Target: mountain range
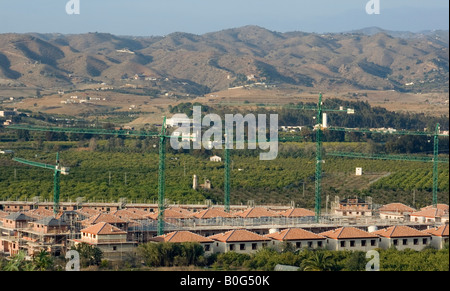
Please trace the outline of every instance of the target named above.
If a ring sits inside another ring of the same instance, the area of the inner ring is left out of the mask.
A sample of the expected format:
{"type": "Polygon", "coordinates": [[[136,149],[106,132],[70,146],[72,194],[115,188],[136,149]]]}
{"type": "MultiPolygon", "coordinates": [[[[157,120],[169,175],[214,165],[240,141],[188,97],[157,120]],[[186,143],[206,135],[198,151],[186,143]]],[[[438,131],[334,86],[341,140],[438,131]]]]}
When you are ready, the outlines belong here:
{"type": "Polygon", "coordinates": [[[139,37],[121,36],[104,33],[93,33],[72,35],[54,34],[0,34],[0,88],[23,87],[46,89],[76,89],[91,84],[123,85],[139,79],[139,86],[163,90],[165,85],[159,80],[186,85],[176,87],[179,92],[200,95],[246,84],[258,82],[266,84],[283,85],[332,90],[348,90],[353,89],[415,91],[429,90],[448,91],[449,67],[449,31],[429,31],[421,33],[396,32],[375,28],[370,28],[342,33],[319,34],[300,32],[275,32],[256,26],[246,26],[199,35],[177,32],[164,36],[139,37]]]}

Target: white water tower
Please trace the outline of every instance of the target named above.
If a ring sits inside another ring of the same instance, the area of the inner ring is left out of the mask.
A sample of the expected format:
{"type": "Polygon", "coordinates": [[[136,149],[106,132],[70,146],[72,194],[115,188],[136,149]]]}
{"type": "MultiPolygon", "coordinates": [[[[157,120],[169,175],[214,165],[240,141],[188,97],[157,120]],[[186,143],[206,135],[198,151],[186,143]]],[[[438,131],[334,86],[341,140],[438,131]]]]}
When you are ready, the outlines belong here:
{"type": "Polygon", "coordinates": [[[198,179],[197,175],[193,175],[193,189],[196,190],[197,190],[198,186],[198,179]]]}
{"type": "Polygon", "coordinates": [[[358,176],[362,176],[363,173],[363,169],[360,167],[358,167],[357,166],[355,175],[358,176]]]}
{"type": "Polygon", "coordinates": [[[368,229],[369,234],[370,233],[374,232],[378,230],[378,227],[376,226],[369,226],[368,229]]]}
{"type": "Polygon", "coordinates": [[[323,128],[327,128],[328,126],[327,113],[323,113],[323,125],[322,123],[323,128]]]}

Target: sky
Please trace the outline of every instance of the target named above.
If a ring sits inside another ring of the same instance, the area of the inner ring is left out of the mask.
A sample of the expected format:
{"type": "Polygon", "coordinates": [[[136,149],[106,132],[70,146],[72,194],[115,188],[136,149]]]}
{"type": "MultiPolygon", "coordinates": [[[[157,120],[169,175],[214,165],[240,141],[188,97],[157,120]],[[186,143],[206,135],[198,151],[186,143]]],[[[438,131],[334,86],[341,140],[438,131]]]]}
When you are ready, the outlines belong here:
{"type": "Polygon", "coordinates": [[[369,0],[237,0],[66,0],[0,0],[0,33],[55,33],[72,34],[92,32],[103,32],[118,35],[151,36],[162,36],[175,32],[183,32],[201,34],[249,25],[256,25],[278,32],[298,31],[322,33],[333,32],[342,32],[374,26],[389,30],[418,32],[426,30],[449,29],[449,0],[370,0],[374,3],[379,3],[379,14],[368,14],[365,7],[369,0]],[[79,14],[67,14],[78,6],[71,6],[68,12],[65,5],[69,2],[79,2],[79,14]]]}

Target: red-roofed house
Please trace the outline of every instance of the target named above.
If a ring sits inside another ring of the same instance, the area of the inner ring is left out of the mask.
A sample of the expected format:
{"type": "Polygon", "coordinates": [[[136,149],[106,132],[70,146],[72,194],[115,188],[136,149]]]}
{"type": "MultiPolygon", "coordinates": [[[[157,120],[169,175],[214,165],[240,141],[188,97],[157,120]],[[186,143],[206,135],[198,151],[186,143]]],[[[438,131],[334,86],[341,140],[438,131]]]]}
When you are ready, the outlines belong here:
{"type": "Polygon", "coordinates": [[[25,212],[24,214],[37,220],[47,217],[53,216],[54,215],[53,211],[43,208],[39,208],[31,210],[25,212]]]}
{"type": "Polygon", "coordinates": [[[245,210],[234,213],[235,216],[241,217],[246,225],[252,225],[273,224],[281,224],[280,218],[282,217],[281,214],[263,207],[252,207],[254,208],[249,208],[245,210]]]}
{"type": "MultiPolygon", "coordinates": [[[[189,220],[191,215],[187,215],[175,209],[169,208],[168,208],[164,210],[164,219],[166,222],[173,223],[178,224],[176,223],[181,223],[185,220],[189,220]]],[[[158,212],[154,212],[146,216],[155,220],[159,219],[158,218],[158,212]]]]}
{"type": "Polygon", "coordinates": [[[158,242],[184,243],[187,242],[196,242],[203,246],[205,251],[205,255],[209,255],[214,253],[214,242],[212,239],[193,233],[189,231],[175,231],[170,233],[155,237],[149,240],[151,241],[158,242]]]}
{"type": "Polygon", "coordinates": [[[379,237],[373,233],[369,233],[360,229],[353,227],[343,227],[321,233],[320,234],[321,236],[325,236],[327,239],[327,249],[334,250],[349,250],[366,251],[378,248],[379,244],[379,237]]]}
{"type": "Polygon", "coordinates": [[[111,212],[111,214],[125,221],[129,222],[143,220],[149,219],[146,216],[126,209],[121,209],[119,210],[118,210],[111,212]]]}
{"type": "Polygon", "coordinates": [[[313,248],[313,249],[325,247],[326,238],[322,236],[318,235],[306,230],[298,228],[290,228],[281,231],[265,235],[268,238],[272,239],[272,246],[279,247],[281,243],[286,242],[290,243],[295,249],[306,248],[313,248]]]}
{"type": "Polygon", "coordinates": [[[442,226],[438,227],[431,228],[424,231],[425,232],[431,234],[431,246],[437,249],[440,249],[444,248],[444,245],[449,243],[449,225],[447,224],[442,226]]]}
{"type": "Polygon", "coordinates": [[[422,223],[445,222],[446,218],[448,222],[448,215],[449,211],[447,205],[439,204],[437,208],[431,206],[423,208],[420,211],[412,213],[410,216],[410,221],[422,223]]]}
{"type": "Polygon", "coordinates": [[[264,247],[267,247],[271,239],[257,234],[244,229],[240,229],[236,230],[232,230],[227,232],[214,235],[207,237],[215,241],[215,250],[221,253],[225,253],[231,251],[242,253],[253,253],[264,247]]]}
{"type": "Polygon", "coordinates": [[[413,228],[406,226],[400,225],[396,225],[398,226],[393,226],[373,232],[373,233],[381,237],[380,247],[386,249],[390,248],[391,246],[395,246],[398,250],[411,249],[419,251],[425,247],[430,245],[431,239],[431,235],[425,232],[417,230],[413,228]]]}
{"type": "Polygon", "coordinates": [[[312,211],[307,209],[301,208],[291,208],[279,213],[285,217],[315,217],[315,213],[312,211]]]}
{"type": "Polygon", "coordinates": [[[86,227],[89,226],[94,225],[100,222],[105,222],[115,226],[125,231],[127,230],[127,227],[128,223],[124,220],[114,215],[105,213],[99,213],[95,215],[94,215],[89,218],[82,221],[81,222],[82,225],[86,227]]]}
{"type": "Polygon", "coordinates": [[[384,205],[378,209],[381,220],[382,219],[398,220],[402,221],[405,219],[405,215],[409,215],[414,212],[416,212],[416,210],[404,204],[400,203],[392,203],[384,205]]]}
{"type": "Polygon", "coordinates": [[[332,207],[336,215],[343,216],[350,216],[357,217],[372,216],[373,212],[372,207],[372,201],[366,201],[360,198],[347,198],[340,201],[335,201],[332,207]]]}
{"type": "Polygon", "coordinates": [[[26,242],[24,248],[27,249],[28,255],[32,255],[42,250],[44,250],[53,255],[58,256],[66,249],[67,239],[70,233],[69,230],[69,225],[64,221],[49,216],[37,221],[29,223],[31,230],[22,232],[22,237],[26,242]]]}
{"type": "Polygon", "coordinates": [[[127,232],[124,231],[113,225],[106,222],[100,222],[94,225],[93,225],[81,230],[81,239],[73,240],[75,244],[83,243],[87,243],[95,246],[99,248],[103,253],[103,258],[110,260],[120,260],[124,258],[127,254],[133,252],[135,248],[135,242],[127,241],[127,232]]]}
{"type": "Polygon", "coordinates": [[[312,222],[315,218],[315,213],[312,211],[307,209],[301,208],[291,208],[284,211],[278,213],[283,217],[285,217],[286,223],[287,224],[304,223],[308,222],[312,222]]]}
{"type": "Polygon", "coordinates": [[[232,224],[236,219],[238,217],[230,213],[226,212],[221,208],[216,207],[212,207],[195,213],[190,216],[194,219],[195,225],[221,225],[232,224]]]}

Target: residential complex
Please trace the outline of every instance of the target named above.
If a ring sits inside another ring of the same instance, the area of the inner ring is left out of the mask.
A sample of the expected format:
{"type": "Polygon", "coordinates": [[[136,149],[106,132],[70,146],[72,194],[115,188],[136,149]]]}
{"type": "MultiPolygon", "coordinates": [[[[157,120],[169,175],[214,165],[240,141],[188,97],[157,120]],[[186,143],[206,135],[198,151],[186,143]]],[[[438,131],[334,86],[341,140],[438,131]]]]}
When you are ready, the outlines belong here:
{"type": "Polygon", "coordinates": [[[439,249],[448,243],[448,205],[439,204],[437,208],[431,206],[417,210],[398,203],[384,205],[376,210],[359,200],[344,200],[338,207],[342,208],[344,203],[360,204],[364,209],[358,217],[353,209],[347,216],[334,214],[324,217],[320,223],[314,222],[314,212],[306,209],[277,206],[256,207],[232,206],[230,212],[226,212],[223,207],[203,205],[172,205],[164,210],[165,234],[157,236],[158,222],[158,206],[153,204],[95,203],[63,203],[61,212],[54,218],[51,203],[25,202],[0,202],[0,252],[10,256],[22,250],[30,256],[43,249],[56,256],[63,254],[71,247],[80,243],[85,243],[99,247],[107,260],[120,260],[135,250],[138,245],[150,242],[198,242],[203,246],[206,254],[230,252],[253,253],[265,247],[279,248],[287,244],[296,249],[306,248],[317,249],[366,251],[378,248],[391,248],[420,250],[429,246],[439,249]],[[368,218],[367,211],[371,213],[368,218]]]}

